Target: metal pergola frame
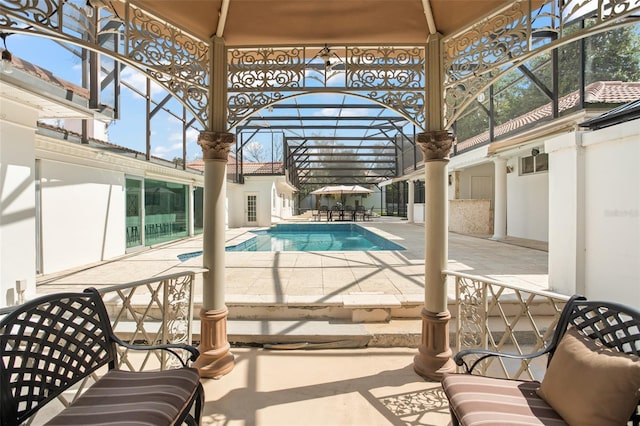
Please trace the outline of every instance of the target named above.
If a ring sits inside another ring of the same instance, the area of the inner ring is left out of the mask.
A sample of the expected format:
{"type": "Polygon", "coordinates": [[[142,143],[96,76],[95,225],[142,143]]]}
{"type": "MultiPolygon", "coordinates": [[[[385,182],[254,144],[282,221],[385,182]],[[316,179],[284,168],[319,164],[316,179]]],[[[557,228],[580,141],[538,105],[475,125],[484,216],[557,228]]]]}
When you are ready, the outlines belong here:
{"type": "MultiPolygon", "coordinates": [[[[243,149],[251,142],[256,140],[259,134],[277,132],[282,135],[282,158],[270,158],[271,162],[283,162],[291,183],[305,193],[326,184],[354,184],[372,186],[396,176],[400,171],[399,161],[403,147],[397,142],[399,138],[405,140],[415,153],[415,127],[407,134],[408,119],[399,115],[389,113],[384,105],[372,103],[304,103],[287,101],[270,106],[267,111],[250,117],[235,128],[237,142],[235,150],[237,179],[241,181],[244,159],[243,149]],[[337,112],[331,115],[319,115],[312,110],[328,110],[337,112]]],[[[414,154],[414,165],[418,160],[414,154]]]]}

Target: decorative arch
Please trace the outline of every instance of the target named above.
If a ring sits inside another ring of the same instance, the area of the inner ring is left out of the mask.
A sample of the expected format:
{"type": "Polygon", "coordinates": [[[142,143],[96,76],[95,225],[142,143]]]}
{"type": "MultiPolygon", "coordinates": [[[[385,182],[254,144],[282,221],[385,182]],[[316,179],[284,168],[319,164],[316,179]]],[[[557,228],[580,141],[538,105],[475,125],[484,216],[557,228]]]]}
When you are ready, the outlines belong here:
{"type": "Polygon", "coordinates": [[[327,46],[323,48],[316,46],[298,46],[294,47],[256,47],[234,48],[228,50],[228,121],[231,129],[260,110],[283,100],[305,94],[322,93],[338,93],[355,95],[388,107],[420,127],[425,123],[425,46],[327,46]]]}
{"type": "MultiPolygon", "coordinates": [[[[240,47],[228,50],[228,121],[231,128],[258,110],[296,93],[332,90],[356,93],[387,106],[420,125],[425,122],[426,63],[424,46],[330,46],[240,47]]],[[[204,128],[210,128],[211,64],[212,44],[128,1],[117,3],[117,11],[112,2],[103,2],[93,15],[87,13],[86,0],[2,1],[0,8],[0,32],[38,35],[73,44],[101,53],[136,69],[153,79],[181,102],[204,128]]],[[[444,112],[443,125],[448,129],[476,96],[503,75],[532,57],[593,34],[638,21],[633,17],[640,9],[640,2],[632,0],[515,0],[465,29],[443,39],[441,44],[443,81],[444,112]],[[573,32],[568,29],[573,23],[587,19],[591,24],[573,32]]]]}
{"type": "Polygon", "coordinates": [[[104,55],[133,68],[149,77],[170,93],[193,114],[203,127],[207,128],[210,120],[208,108],[210,95],[209,90],[210,71],[209,58],[211,47],[209,42],[201,40],[178,28],[147,13],[142,9],[128,2],[123,4],[124,12],[122,17],[115,9],[105,8],[96,9],[94,13],[89,13],[84,0],[44,0],[36,2],[21,0],[10,2],[3,2],[0,8],[0,31],[7,33],[17,33],[44,37],[78,46],[104,55]]]}

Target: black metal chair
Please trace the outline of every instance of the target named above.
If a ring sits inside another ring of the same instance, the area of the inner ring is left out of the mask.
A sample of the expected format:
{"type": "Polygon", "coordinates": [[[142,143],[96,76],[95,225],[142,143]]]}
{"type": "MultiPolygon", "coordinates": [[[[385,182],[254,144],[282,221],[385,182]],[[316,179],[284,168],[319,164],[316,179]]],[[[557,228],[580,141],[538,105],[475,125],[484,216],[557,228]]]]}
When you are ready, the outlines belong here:
{"type": "Polygon", "coordinates": [[[81,293],[61,293],[43,296],[17,307],[0,320],[0,425],[4,426],[21,424],[62,393],[87,377],[94,376],[98,369],[107,366],[107,371],[75,401],[46,424],[104,424],[106,418],[110,425],[135,423],[139,421],[154,425],[199,424],[204,398],[204,393],[197,370],[186,366],[185,356],[194,361],[199,354],[196,348],[185,344],[135,345],[124,342],[114,334],[105,306],[98,290],[88,289],[81,293]],[[183,368],[149,371],[127,371],[118,369],[117,345],[134,350],[165,350],[177,357],[183,368]]]}
{"type": "MultiPolygon", "coordinates": [[[[631,356],[640,356],[640,312],[630,307],[615,303],[602,301],[590,301],[576,294],[567,302],[562,312],[550,343],[544,349],[532,354],[510,354],[478,349],[462,350],[453,357],[456,364],[463,367],[466,374],[446,374],[442,383],[449,402],[453,425],[481,423],[488,418],[497,423],[512,416],[521,416],[525,413],[544,420],[543,424],[560,424],[563,420],[551,407],[543,402],[538,390],[541,386],[540,382],[503,379],[473,375],[475,369],[492,357],[515,360],[530,360],[546,355],[548,367],[568,329],[575,328],[589,341],[595,341],[594,345],[609,348],[631,356]],[[462,416],[470,421],[461,421],[462,416]],[[471,387],[475,396],[471,396],[471,387]],[[505,414],[502,410],[511,411],[505,414]]],[[[636,426],[640,425],[640,400],[629,421],[636,426]]],[[[602,388],[600,383],[592,383],[594,389],[602,388]]],[[[569,367],[565,365],[559,368],[569,367]]]]}

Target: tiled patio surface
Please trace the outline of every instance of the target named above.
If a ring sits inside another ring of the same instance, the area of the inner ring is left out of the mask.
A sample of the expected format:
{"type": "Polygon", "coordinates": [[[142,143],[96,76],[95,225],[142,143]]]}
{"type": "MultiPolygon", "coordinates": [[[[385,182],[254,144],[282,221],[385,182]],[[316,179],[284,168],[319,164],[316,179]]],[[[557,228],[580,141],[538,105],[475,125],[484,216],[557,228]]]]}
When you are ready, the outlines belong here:
{"type": "MultiPolygon", "coordinates": [[[[426,381],[413,372],[414,347],[283,351],[251,347],[232,348],[237,365],[228,375],[216,380],[204,380],[206,399],[204,425],[449,425],[448,407],[438,383],[426,381]]],[[[381,219],[360,224],[385,236],[408,249],[400,252],[378,252],[256,253],[226,252],[226,297],[228,302],[274,301],[285,302],[316,301],[349,303],[379,297],[421,301],[424,297],[424,226],[394,219],[381,219]]],[[[547,252],[483,238],[449,233],[449,269],[541,289],[547,289],[547,252]]],[[[202,256],[181,263],[176,255],[202,250],[202,237],[194,238],[129,255],[117,260],[77,270],[41,277],[38,283],[38,292],[47,292],[70,288],[80,290],[90,285],[103,285],[129,282],[188,269],[200,269],[202,256]]],[[[232,229],[227,232],[227,244],[231,245],[247,236],[248,229],[232,229]]]]}
{"type": "MultiPolygon", "coordinates": [[[[373,294],[394,295],[398,298],[424,300],[424,226],[392,218],[381,218],[377,221],[363,222],[359,224],[407,248],[403,251],[339,252],[226,252],[226,297],[229,302],[252,300],[275,300],[284,301],[288,298],[325,301],[337,297],[365,296],[373,294]]],[[[201,255],[180,263],[178,255],[202,250],[202,235],[128,255],[122,258],[78,270],[42,276],[38,280],[38,292],[56,291],[62,288],[83,288],[89,285],[104,285],[125,283],[184,270],[200,270],[202,265],[201,255]]],[[[547,289],[547,252],[484,238],[449,233],[449,269],[540,289],[547,289]]],[[[227,245],[232,245],[249,237],[250,228],[235,228],[227,231],[227,245]]],[[[455,295],[452,287],[449,295],[455,295]]],[[[518,244],[528,244],[525,240],[518,244]]]]}

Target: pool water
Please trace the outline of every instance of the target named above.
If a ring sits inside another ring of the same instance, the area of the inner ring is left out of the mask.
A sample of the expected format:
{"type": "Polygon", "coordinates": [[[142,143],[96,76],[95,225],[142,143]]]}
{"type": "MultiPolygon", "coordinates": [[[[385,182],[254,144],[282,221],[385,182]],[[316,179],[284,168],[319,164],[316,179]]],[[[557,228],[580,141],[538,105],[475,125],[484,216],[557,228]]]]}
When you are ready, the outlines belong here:
{"type": "Polygon", "coordinates": [[[391,250],[403,250],[405,248],[359,226],[354,224],[279,224],[271,228],[264,230],[252,231],[255,237],[235,246],[226,247],[226,251],[368,251],[391,250]]]}
{"type": "MultiPolygon", "coordinates": [[[[251,231],[256,236],[237,245],[226,247],[226,251],[270,251],[274,252],[285,251],[358,251],[405,250],[405,248],[366,229],[356,224],[279,224],[268,229],[251,231]]],[[[202,251],[180,254],[178,258],[182,261],[201,255],[202,251]]]]}

